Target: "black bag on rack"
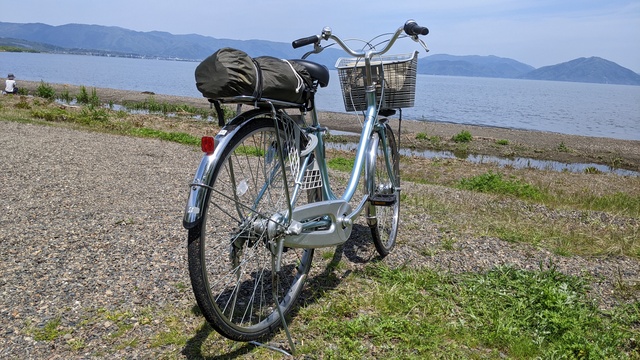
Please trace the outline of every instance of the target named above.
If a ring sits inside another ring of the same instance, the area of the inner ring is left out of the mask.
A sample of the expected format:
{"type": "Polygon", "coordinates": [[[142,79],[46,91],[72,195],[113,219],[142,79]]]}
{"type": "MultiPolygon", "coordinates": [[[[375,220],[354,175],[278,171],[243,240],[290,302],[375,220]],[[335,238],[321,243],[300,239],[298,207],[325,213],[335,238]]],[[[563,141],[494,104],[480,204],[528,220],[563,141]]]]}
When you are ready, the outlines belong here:
{"type": "Polygon", "coordinates": [[[271,99],[301,104],[305,104],[309,97],[308,89],[312,81],[310,76],[304,67],[294,62],[267,56],[252,58],[243,51],[230,48],[222,48],[201,62],[197,67],[195,71],[196,86],[203,96],[210,99],[221,99],[239,96],[249,96],[259,99],[271,99]]]}

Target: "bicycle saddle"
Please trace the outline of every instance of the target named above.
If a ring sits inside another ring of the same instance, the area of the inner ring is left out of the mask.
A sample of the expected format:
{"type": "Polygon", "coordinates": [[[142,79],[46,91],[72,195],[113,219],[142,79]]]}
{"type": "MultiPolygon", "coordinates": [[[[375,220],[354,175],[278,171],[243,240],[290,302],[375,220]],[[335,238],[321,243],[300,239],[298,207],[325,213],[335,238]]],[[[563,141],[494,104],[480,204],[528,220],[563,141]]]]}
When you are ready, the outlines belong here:
{"type": "Polygon", "coordinates": [[[294,62],[304,67],[312,77],[318,81],[321,87],[325,87],[328,85],[330,76],[329,72],[326,66],[307,60],[296,59],[288,61],[294,62]]]}

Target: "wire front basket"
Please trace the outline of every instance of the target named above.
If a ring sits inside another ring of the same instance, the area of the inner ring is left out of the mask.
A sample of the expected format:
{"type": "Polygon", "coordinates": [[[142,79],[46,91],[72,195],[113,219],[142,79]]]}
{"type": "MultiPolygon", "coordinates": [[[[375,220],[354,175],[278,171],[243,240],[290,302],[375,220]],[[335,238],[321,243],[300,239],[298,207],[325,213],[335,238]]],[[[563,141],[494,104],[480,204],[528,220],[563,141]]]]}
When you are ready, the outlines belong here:
{"type": "MultiPolygon", "coordinates": [[[[371,59],[372,80],[376,83],[376,96],[378,103],[383,93],[381,109],[391,109],[414,107],[417,64],[417,51],[411,54],[382,56],[371,59]]],[[[346,111],[362,111],[367,108],[365,92],[365,66],[363,58],[339,58],[336,64],[338,71],[346,111]]]]}

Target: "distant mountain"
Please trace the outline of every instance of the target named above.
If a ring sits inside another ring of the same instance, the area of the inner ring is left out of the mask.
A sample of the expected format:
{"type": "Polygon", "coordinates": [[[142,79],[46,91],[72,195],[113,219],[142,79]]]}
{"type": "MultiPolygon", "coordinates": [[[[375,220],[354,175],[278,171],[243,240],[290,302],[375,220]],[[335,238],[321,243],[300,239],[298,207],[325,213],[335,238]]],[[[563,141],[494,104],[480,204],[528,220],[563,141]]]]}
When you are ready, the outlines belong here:
{"type": "MultiPolygon", "coordinates": [[[[252,56],[268,55],[281,58],[299,58],[313,47],[306,47],[299,49],[293,49],[290,43],[275,42],[260,40],[241,40],[219,39],[195,34],[183,35],[175,35],[161,31],[140,32],[117,27],[92,25],[72,24],[54,26],[38,23],[23,24],[0,22],[0,38],[20,39],[35,43],[46,44],[66,49],[73,49],[75,53],[79,49],[94,50],[100,52],[111,52],[119,54],[133,54],[146,57],[189,60],[202,60],[220,48],[225,47],[232,47],[240,49],[252,56]]],[[[320,54],[313,56],[314,60],[332,68],[337,58],[344,55],[342,51],[335,49],[327,49],[320,54]]]]}
{"type": "MultiPolygon", "coordinates": [[[[161,31],[139,32],[118,27],[76,24],[54,26],[38,23],[25,24],[0,22],[0,46],[17,47],[38,51],[99,55],[107,55],[172,59],[200,61],[222,47],[231,47],[243,50],[252,56],[267,55],[287,59],[299,58],[312,47],[293,49],[290,43],[286,43],[258,40],[239,40],[221,39],[194,34],[184,35],[175,35],[161,31]]],[[[419,59],[418,70],[419,74],[532,79],[587,82],[640,85],[640,75],[607,60],[595,57],[578,59],[556,65],[536,69],[529,65],[511,59],[494,56],[456,56],[443,54],[429,56],[419,59]]],[[[320,54],[314,55],[309,59],[323,64],[332,70],[338,57],[345,56],[344,52],[334,47],[326,49],[320,54]]]]}
{"type": "Polygon", "coordinates": [[[422,74],[460,76],[483,77],[515,78],[534,70],[535,68],[529,65],[511,59],[494,56],[457,56],[442,54],[432,55],[422,59],[418,67],[418,72],[422,74]]]}
{"type": "Polygon", "coordinates": [[[546,66],[530,72],[521,76],[520,78],[527,79],[564,81],[576,82],[599,83],[629,85],[640,85],[640,75],[613,62],[597,57],[592,57],[588,58],[580,58],[556,65],[546,66]]]}

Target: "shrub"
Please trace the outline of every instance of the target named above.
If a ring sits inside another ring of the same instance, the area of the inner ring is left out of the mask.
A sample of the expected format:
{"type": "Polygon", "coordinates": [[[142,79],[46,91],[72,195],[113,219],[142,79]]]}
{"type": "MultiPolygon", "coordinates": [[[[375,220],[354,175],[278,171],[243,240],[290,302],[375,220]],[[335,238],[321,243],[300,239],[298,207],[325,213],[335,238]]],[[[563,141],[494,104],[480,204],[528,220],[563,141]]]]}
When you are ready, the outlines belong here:
{"type": "Polygon", "coordinates": [[[89,104],[89,96],[87,91],[85,87],[83,86],[80,87],[80,92],[76,97],[77,102],[83,104],[89,104]]]}
{"type": "Polygon", "coordinates": [[[72,99],[71,94],[70,96],[69,90],[65,88],[61,93],[59,96],[59,99],[67,103],[70,103],[72,99]]]}
{"type": "Polygon", "coordinates": [[[55,90],[52,86],[48,84],[43,81],[42,80],[36,90],[36,96],[52,100],[55,98],[55,90]]]}
{"type": "Polygon", "coordinates": [[[471,141],[472,140],[472,136],[470,132],[466,130],[464,130],[459,133],[453,136],[452,139],[454,142],[461,143],[461,142],[466,143],[471,141]]]}

